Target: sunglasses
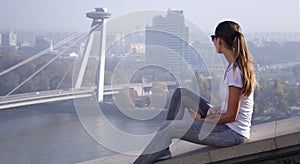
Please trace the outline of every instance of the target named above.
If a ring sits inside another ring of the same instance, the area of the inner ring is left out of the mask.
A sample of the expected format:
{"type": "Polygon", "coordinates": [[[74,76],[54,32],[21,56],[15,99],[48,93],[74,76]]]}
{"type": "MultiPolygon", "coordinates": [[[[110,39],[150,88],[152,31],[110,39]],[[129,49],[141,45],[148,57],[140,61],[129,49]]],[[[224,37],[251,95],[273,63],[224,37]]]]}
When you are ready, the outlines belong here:
{"type": "Polygon", "coordinates": [[[216,35],[211,35],[211,39],[213,43],[217,37],[216,35]]]}

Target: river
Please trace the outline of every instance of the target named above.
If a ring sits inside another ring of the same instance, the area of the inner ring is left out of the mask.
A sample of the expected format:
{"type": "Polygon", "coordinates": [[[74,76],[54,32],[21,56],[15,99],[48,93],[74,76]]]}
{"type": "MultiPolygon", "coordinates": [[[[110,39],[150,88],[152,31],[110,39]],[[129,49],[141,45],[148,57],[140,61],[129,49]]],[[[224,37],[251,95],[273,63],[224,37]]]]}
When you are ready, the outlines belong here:
{"type": "MultiPolygon", "coordinates": [[[[111,155],[118,153],[106,148],[94,140],[85,129],[80,122],[75,109],[71,102],[66,103],[58,103],[46,104],[0,110],[0,163],[8,164],[15,163],[29,164],[52,163],[73,163],[86,161],[111,155]]],[[[143,134],[155,131],[164,118],[164,113],[160,114],[161,116],[153,120],[147,121],[128,120],[128,118],[113,110],[109,109],[103,109],[108,111],[106,117],[117,127],[122,127],[119,129],[126,131],[134,131],[143,134]]]]}

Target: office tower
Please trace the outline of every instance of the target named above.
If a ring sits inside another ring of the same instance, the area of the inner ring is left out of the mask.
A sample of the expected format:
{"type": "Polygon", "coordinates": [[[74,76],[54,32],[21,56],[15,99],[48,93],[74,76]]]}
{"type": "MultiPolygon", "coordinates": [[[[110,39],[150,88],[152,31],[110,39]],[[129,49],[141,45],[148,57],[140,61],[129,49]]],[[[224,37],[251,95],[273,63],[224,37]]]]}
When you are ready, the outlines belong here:
{"type": "Polygon", "coordinates": [[[3,33],[2,34],[1,39],[1,43],[2,47],[9,47],[10,46],[9,33],[7,32],[3,33]]]}
{"type": "Polygon", "coordinates": [[[191,63],[190,59],[188,51],[189,51],[189,43],[188,45],[189,37],[189,28],[185,24],[185,18],[182,10],[172,10],[168,9],[166,16],[159,15],[153,18],[152,22],[152,26],[146,26],[146,60],[151,63],[151,61],[156,60],[156,55],[169,66],[168,67],[172,72],[176,74],[181,72],[186,66],[184,63],[191,63]],[[167,54],[169,55],[162,55],[156,54],[161,51],[152,51],[152,46],[158,46],[168,51],[167,54]]]}
{"type": "Polygon", "coordinates": [[[36,36],[35,39],[35,48],[37,52],[43,51],[44,50],[50,47],[50,42],[46,37],[39,35],[40,36],[36,36]]]}
{"type": "Polygon", "coordinates": [[[12,30],[9,32],[5,32],[1,34],[1,43],[2,47],[13,47],[17,46],[17,36],[12,30]]]}
{"type": "Polygon", "coordinates": [[[13,47],[17,46],[17,35],[11,30],[9,34],[9,45],[11,46],[15,46],[13,47]]]}

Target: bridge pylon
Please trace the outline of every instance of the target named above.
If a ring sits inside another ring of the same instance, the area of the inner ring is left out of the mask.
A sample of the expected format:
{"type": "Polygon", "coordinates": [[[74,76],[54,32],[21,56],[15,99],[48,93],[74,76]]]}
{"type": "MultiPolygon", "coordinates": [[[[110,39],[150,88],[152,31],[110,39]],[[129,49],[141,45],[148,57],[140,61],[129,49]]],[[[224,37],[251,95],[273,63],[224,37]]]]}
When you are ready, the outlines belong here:
{"type": "Polygon", "coordinates": [[[90,56],[94,45],[97,44],[99,45],[99,48],[97,48],[99,57],[98,63],[98,67],[96,77],[96,90],[98,101],[101,102],[103,101],[104,90],[105,60],[106,38],[106,19],[110,17],[111,15],[112,14],[108,13],[106,8],[95,8],[96,11],[89,12],[85,15],[89,18],[93,19],[93,21],[91,27],[87,44],[84,51],[82,60],[77,80],[75,86],[76,90],[77,89],[81,88],[88,61],[88,60],[90,56]],[[101,34],[99,35],[96,34],[101,34]]]}

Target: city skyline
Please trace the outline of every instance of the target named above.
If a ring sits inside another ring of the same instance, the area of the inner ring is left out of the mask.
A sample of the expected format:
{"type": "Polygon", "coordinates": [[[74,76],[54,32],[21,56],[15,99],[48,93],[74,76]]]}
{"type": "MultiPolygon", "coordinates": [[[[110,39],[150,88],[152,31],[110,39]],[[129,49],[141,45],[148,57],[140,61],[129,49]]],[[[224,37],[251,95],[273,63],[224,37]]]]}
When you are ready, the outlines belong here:
{"type": "Polygon", "coordinates": [[[183,10],[186,17],[207,32],[211,32],[219,21],[226,19],[234,20],[240,23],[245,32],[300,32],[299,5],[299,0],[292,0],[287,2],[278,0],[266,0],[262,1],[256,0],[249,0],[245,1],[231,0],[225,2],[216,0],[201,2],[195,1],[185,2],[178,0],[169,0],[161,1],[155,0],[150,2],[134,0],[129,0],[125,2],[119,2],[106,0],[100,1],[96,0],[80,1],[73,1],[69,0],[61,1],[47,1],[49,0],[41,1],[29,0],[25,1],[9,0],[2,0],[0,8],[0,31],[7,31],[11,29],[18,31],[52,31],[56,32],[69,31],[79,31],[90,26],[90,20],[85,16],[86,12],[93,11],[95,7],[106,7],[112,15],[111,20],[120,16],[137,11],[150,10],[155,10],[166,11],[169,9],[176,9],[183,10]]]}

